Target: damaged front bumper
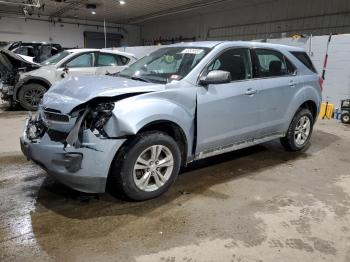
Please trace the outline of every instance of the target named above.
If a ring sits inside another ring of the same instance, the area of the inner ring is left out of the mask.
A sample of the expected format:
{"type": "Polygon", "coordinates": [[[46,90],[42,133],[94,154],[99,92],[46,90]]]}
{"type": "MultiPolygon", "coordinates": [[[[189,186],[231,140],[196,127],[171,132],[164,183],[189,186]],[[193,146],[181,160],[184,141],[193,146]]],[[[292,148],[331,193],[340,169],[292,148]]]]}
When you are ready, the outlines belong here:
{"type": "Polygon", "coordinates": [[[41,138],[33,139],[29,139],[28,131],[33,122],[27,119],[23,134],[20,140],[21,148],[23,153],[26,157],[39,165],[60,182],[76,190],[89,193],[101,193],[105,192],[107,179],[110,168],[115,155],[126,139],[110,139],[97,137],[88,129],[83,131],[81,148],[76,148],[69,145],[65,147],[63,143],[52,141],[46,132],[41,138]]]}
{"type": "Polygon", "coordinates": [[[14,90],[14,86],[8,85],[0,81],[0,94],[2,99],[7,101],[12,99],[13,98],[14,90]]]}

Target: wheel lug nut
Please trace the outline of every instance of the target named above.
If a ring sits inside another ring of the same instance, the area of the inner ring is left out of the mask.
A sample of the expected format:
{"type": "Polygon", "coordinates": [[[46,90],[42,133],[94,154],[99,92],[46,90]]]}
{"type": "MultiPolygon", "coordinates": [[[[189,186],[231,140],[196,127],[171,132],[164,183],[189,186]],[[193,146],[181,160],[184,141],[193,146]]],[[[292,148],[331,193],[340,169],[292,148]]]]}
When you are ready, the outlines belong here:
{"type": "Polygon", "coordinates": [[[159,161],[154,162],[158,165],[159,163],[159,161]]]}

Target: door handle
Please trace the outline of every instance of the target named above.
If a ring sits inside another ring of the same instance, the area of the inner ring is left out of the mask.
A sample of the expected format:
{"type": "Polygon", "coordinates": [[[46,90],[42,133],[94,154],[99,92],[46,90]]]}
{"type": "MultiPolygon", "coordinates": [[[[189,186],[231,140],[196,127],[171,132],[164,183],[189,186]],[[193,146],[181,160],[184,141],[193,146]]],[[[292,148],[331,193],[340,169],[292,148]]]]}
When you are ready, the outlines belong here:
{"type": "Polygon", "coordinates": [[[257,90],[250,88],[246,90],[245,95],[253,95],[258,92],[257,91],[257,90]]]}
{"type": "Polygon", "coordinates": [[[293,81],[295,80],[290,80],[289,85],[291,87],[295,87],[296,85],[297,84],[293,81]]]}

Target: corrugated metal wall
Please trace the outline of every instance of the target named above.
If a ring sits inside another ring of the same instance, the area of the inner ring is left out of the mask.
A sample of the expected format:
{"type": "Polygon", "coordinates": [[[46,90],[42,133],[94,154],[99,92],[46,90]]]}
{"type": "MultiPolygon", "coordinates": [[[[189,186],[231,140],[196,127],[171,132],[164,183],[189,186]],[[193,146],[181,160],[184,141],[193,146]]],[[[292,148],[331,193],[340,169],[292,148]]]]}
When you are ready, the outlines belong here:
{"type": "Polygon", "coordinates": [[[242,39],[246,40],[253,39],[279,38],[295,34],[303,34],[324,35],[330,32],[337,33],[350,33],[350,0],[274,0],[270,1],[258,1],[253,5],[238,7],[232,4],[228,1],[216,8],[211,8],[194,11],[175,16],[164,17],[142,25],[142,39],[149,40],[160,38],[168,38],[181,36],[186,37],[191,37],[195,36],[197,40],[231,40],[242,39]]]}

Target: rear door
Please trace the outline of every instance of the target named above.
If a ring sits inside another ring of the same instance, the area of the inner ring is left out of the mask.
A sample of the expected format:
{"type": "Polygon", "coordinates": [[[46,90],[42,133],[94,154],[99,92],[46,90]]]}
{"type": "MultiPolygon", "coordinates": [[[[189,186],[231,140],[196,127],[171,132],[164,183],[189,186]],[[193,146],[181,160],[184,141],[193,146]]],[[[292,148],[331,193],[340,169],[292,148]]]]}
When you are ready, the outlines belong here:
{"type": "Polygon", "coordinates": [[[114,74],[121,71],[121,70],[125,68],[130,59],[124,56],[119,55],[110,53],[100,52],[97,59],[97,63],[96,74],[99,75],[110,74],[114,74]]]}
{"type": "Polygon", "coordinates": [[[250,53],[248,48],[233,48],[223,52],[207,66],[206,71],[219,70],[231,72],[232,82],[221,84],[210,84],[206,86],[199,86],[197,90],[197,146],[196,153],[215,149],[219,147],[227,146],[254,138],[258,135],[258,127],[260,123],[258,83],[252,79],[252,74],[250,53]]]}
{"type": "Polygon", "coordinates": [[[270,49],[255,48],[252,52],[254,67],[254,79],[258,82],[259,88],[259,100],[261,116],[262,119],[260,129],[261,135],[269,135],[286,131],[283,130],[288,110],[290,106],[293,96],[302,85],[303,81],[302,77],[297,75],[296,68],[282,53],[276,50],[270,49]]]}

